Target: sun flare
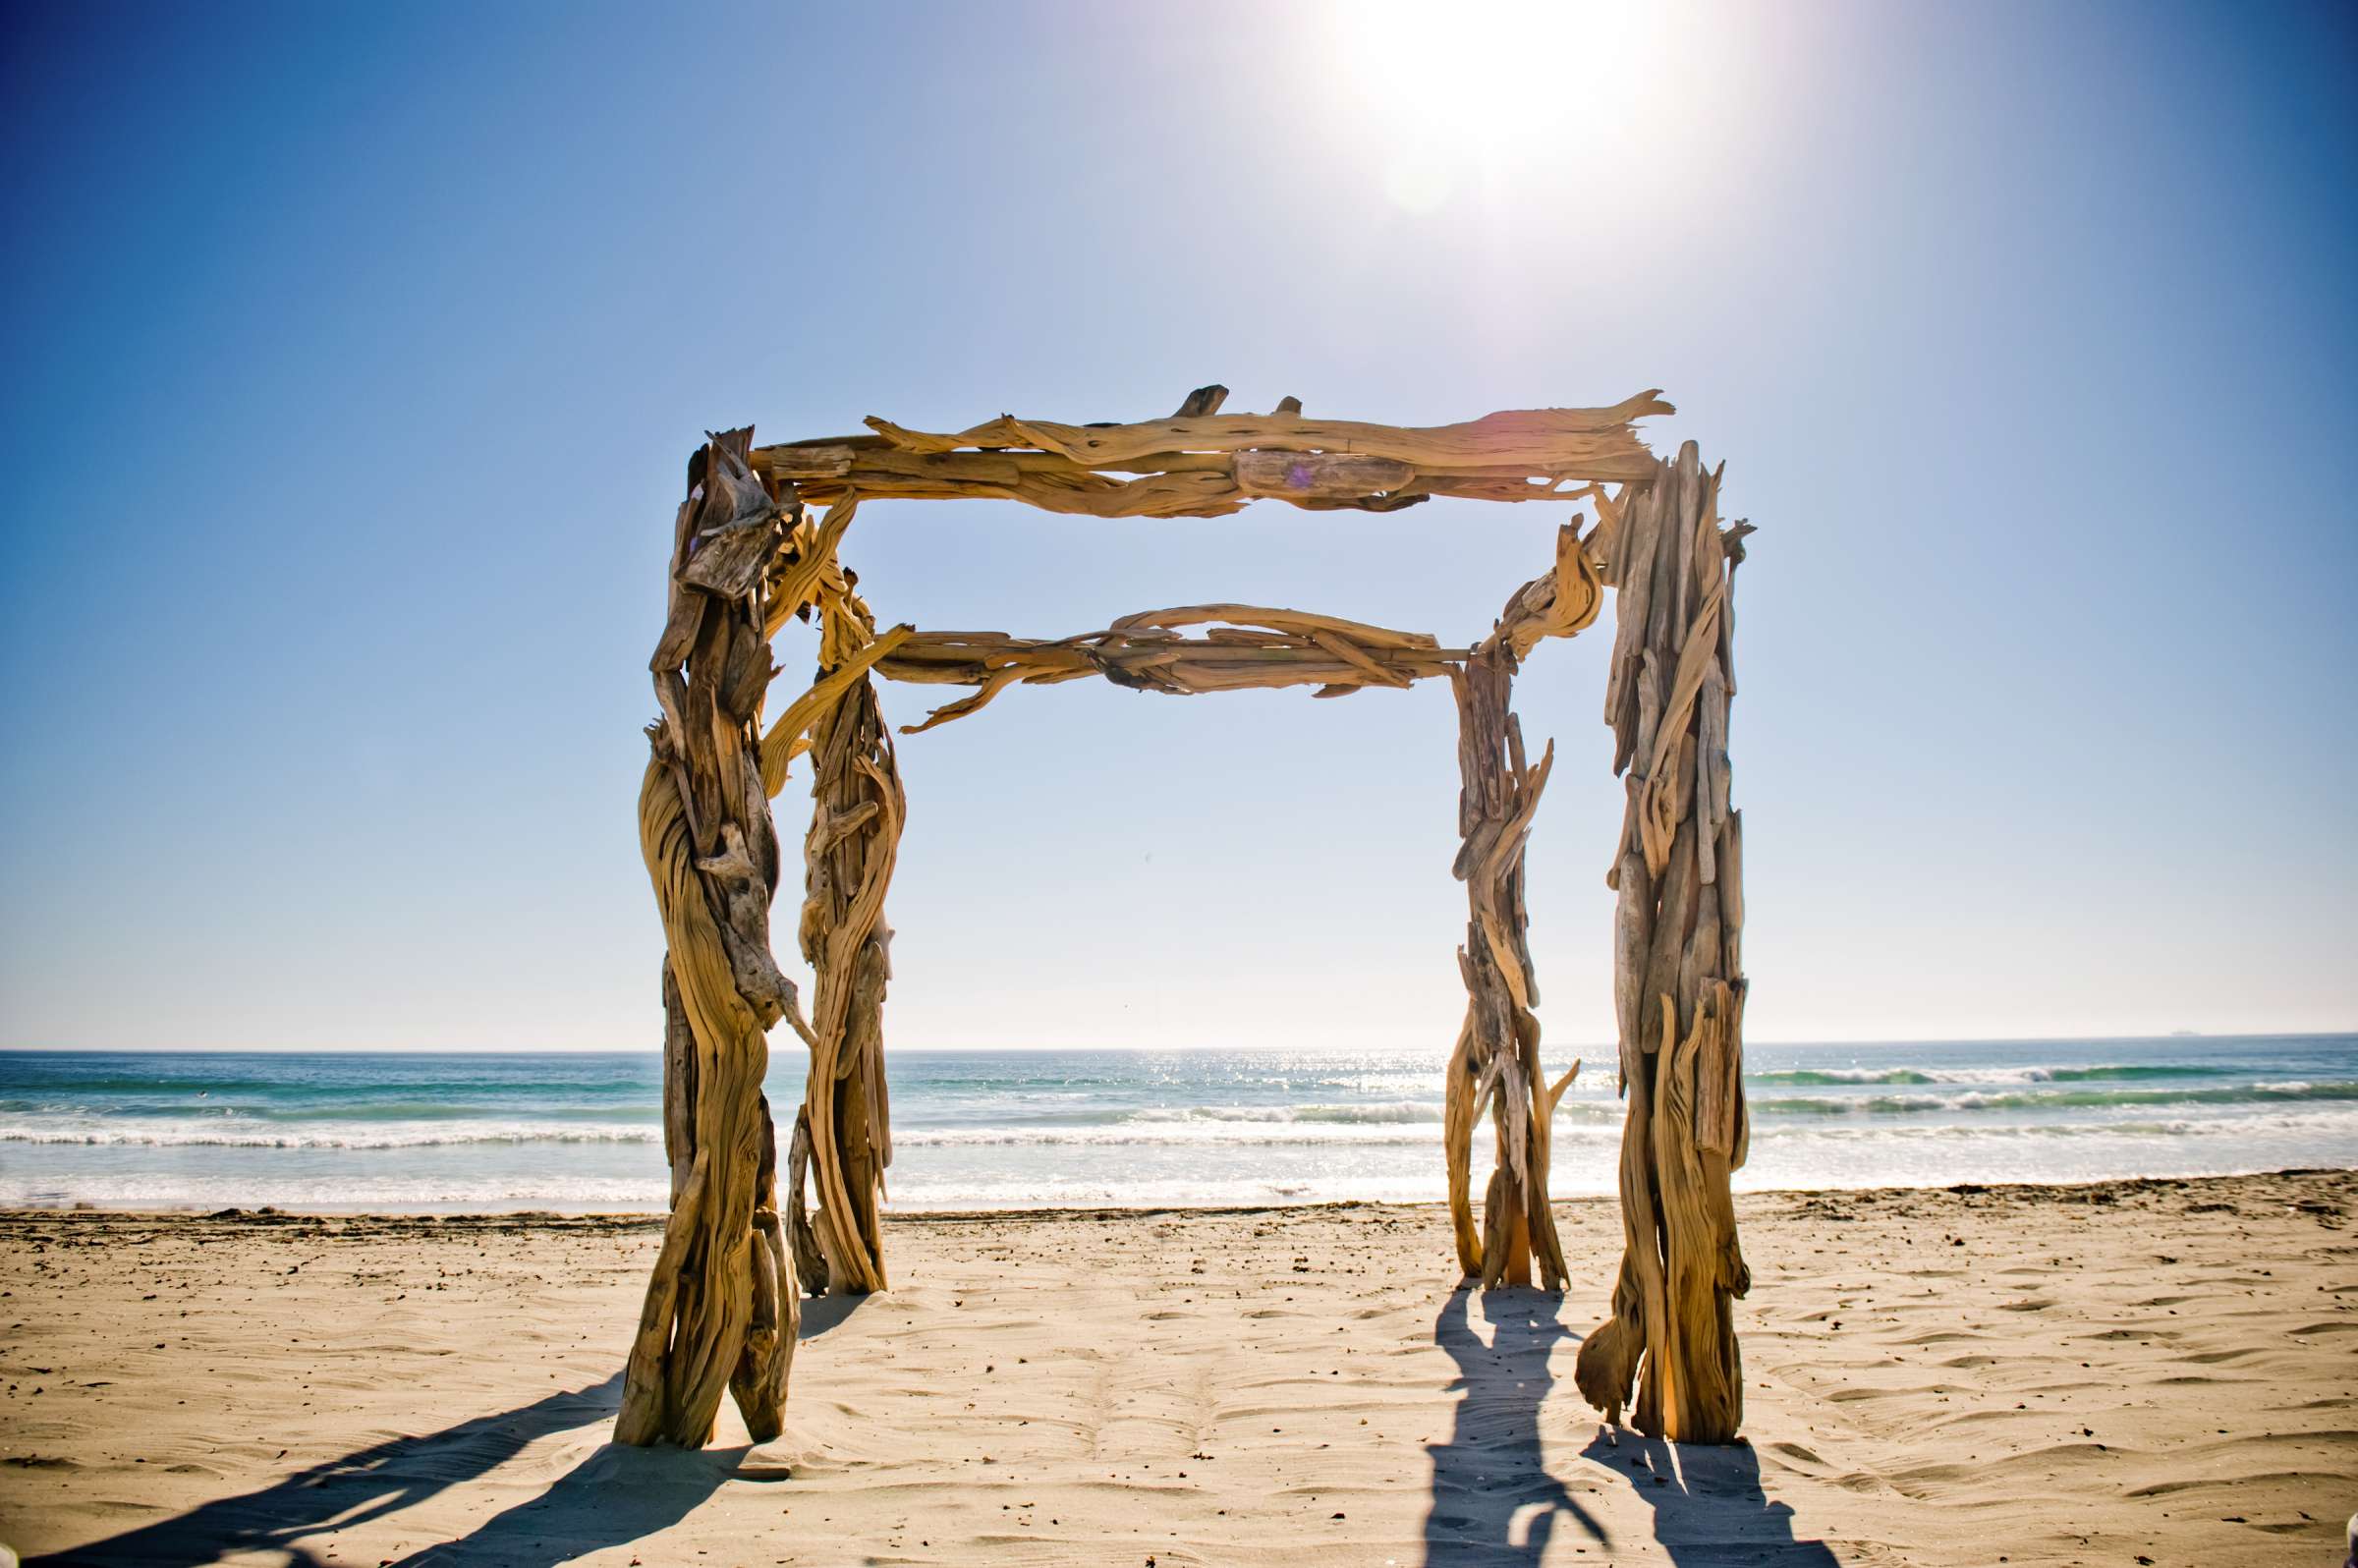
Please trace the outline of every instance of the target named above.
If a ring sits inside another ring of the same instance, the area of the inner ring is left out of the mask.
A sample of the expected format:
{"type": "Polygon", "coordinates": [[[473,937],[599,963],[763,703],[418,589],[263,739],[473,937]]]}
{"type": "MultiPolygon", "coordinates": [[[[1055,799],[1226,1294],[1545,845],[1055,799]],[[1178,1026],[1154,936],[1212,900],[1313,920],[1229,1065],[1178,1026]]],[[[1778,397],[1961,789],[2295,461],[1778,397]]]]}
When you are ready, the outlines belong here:
{"type": "Polygon", "coordinates": [[[1379,151],[1383,187],[1392,200],[1413,212],[1432,211],[1470,184],[1495,183],[1561,163],[1577,142],[1588,152],[1617,143],[1632,128],[1640,83],[1660,78],[1653,63],[1661,52],[1658,13],[1647,7],[1521,0],[1444,6],[1401,0],[1342,5],[1333,13],[1344,65],[1337,78],[1352,101],[1354,120],[1379,151]]]}

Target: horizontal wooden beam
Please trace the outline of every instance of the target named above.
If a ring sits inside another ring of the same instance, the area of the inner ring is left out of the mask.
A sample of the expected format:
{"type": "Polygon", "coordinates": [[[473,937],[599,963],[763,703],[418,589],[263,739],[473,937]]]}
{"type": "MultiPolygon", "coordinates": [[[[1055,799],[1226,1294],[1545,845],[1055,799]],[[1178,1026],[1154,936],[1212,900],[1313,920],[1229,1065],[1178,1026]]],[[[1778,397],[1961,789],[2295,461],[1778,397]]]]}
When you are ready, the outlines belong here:
{"type": "Polygon", "coordinates": [[[898,682],[975,686],[976,695],[936,710],[923,723],[903,729],[913,734],[979,710],[1010,684],[1042,685],[1096,675],[1133,689],[1184,695],[1232,690],[1318,686],[1319,696],[1341,696],[1368,686],[1406,687],[1418,680],[1450,674],[1471,656],[1468,649],[1440,647],[1431,635],[1393,630],[1306,612],[1222,603],[1149,612],[1126,617],[1104,630],[1057,640],[1023,639],[996,632],[917,632],[906,637],[874,664],[874,673],[898,682]],[[1200,637],[1185,636],[1175,628],[1215,623],[1200,637]]]}
{"type": "Polygon", "coordinates": [[[1213,386],[1192,394],[1175,418],[1134,424],[1077,425],[1005,417],[957,433],[926,433],[870,418],[870,433],[758,448],[752,455],[753,470],[774,484],[791,484],[805,501],[829,504],[849,496],[885,499],[1009,499],[1053,512],[1110,518],[1224,515],[1265,496],[1311,509],[1393,510],[1436,495],[1497,501],[1562,499],[1652,476],[1655,463],[1631,421],[1674,411],[1656,392],[1644,392],[1607,409],[1506,411],[1449,426],[1400,427],[1305,418],[1294,399],[1267,416],[1216,414],[1223,391],[1213,386]]]}
{"type": "Polygon", "coordinates": [[[1632,420],[1675,412],[1655,388],[1608,408],[1504,411],[1455,424],[1427,427],[1396,427],[1356,421],[1314,420],[1300,414],[1185,416],[1136,424],[1073,425],[1004,417],[951,435],[915,431],[871,416],[866,422],[894,447],[913,452],[946,452],[966,448],[1031,448],[1055,453],[1091,468],[1165,450],[1220,452],[1265,449],[1353,453],[1439,467],[1507,463],[1544,468],[1633,444],[1632,420]]]}

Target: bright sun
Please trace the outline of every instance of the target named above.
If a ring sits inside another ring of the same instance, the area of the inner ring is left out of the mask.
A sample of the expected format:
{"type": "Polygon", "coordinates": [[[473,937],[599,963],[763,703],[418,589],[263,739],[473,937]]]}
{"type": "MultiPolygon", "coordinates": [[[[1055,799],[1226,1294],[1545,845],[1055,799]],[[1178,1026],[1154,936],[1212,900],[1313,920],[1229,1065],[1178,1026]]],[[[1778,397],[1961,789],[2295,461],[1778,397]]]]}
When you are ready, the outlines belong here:
{"type": "Polygon", "coordinates": [[[1657,10],[1641,4],[1595,4],[1582,0],[1462,0],[1458,3],[1364,0],[1335,7],[1332,38],[1340,47],[1340,85],[1352,100],[1354,125],[1367,128],[1383,160],[1382,179],[1390,198],[1413,212],[1432,211],[1469,184],[1491,184],[1631,143],[1642,83],[1658,79],[1662,44],[1657,10]]]}

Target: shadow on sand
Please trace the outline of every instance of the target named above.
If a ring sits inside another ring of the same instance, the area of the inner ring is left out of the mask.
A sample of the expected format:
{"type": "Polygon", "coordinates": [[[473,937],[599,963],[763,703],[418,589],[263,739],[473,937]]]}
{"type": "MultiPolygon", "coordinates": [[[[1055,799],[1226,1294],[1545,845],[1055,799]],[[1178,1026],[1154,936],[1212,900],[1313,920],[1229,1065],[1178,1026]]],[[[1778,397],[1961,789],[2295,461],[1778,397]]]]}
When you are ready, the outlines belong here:
{"type": "Polygon", "coordinates": [[[697,1450],[622,1447],[608,1441],[537,1496],[495,1515],[459,1540],[433,1545],[401,1558],[395,1568],[547,1568],[604,1548],[628,1544],[679,1522],[730,1480],[786,1480],[783,1465],[756,1472],[739,1468],[750,1450],[744,1446],[697,1450]]]}
{"type": "Polygon", "coordinates": [[[1473,1290],[1461,1287],[1451,1295],[1435,1322],[1434,1341],[1454,1359],[1459,1373],[1451,1388],[1462,1391],[1449,1442],[1427,1446],[1433,1464],[1432,1502],[1425,1529],[1426,1568],[1492,1568],[1497,1565],[1541,1563],[1560,1515],[1569,1516],[1596,1543],[1611,1545],[1607,1532],[1546,1469],[1538,1421],[1551,1384],[1549,1353],[1572,1332],[1558,1322],[1559,1296],[1529,1289],[1493,1290],[1482,1296],[1493,1337],[1485,1343],[1472,1324],[1473,1290]]]}
{"type": "MultiPolygon", "coordinates": [[[[70,1550],[33,1559],[27,1565],[201,1564],[239,1553],[277,1552],[291,1568],[330,1568],[303,1540],[383,1519],[489,1473],[542,1437],[612,1420],[620,1405],[622,1378],[620,1372],[598,1384],[554,1393],[515,1409],[475,1418],[432,1433],[397,1438],[289,1476],[268,1487],[231,1497],[70,1550]]],[[[497,1565],[501,1568],[546,1568],[598,1549],[627,1543],[676,1523],[730,1480],[784,1480],[784,1467],[742,1468],[748,1451],[743,1446],[697,1451],[623,1448],[607,1442],[536,1497],[495,1515],[459,1540],[432,1544],[400,1559],[401,1568],[497,1565]]],[[[807,1340],[844,1321],[866,1297],[807,1300],[801,1337],[807,1340]]]]}
{"type": "MultiPolygon", "coordinates": [[[[1574,1334],[1557,1320],[1561,1298],[1535,1290],[1491,1290],[1481,1299],[1492,1335],[1487,1343],[1474,1326],[1472,1290],[1461,1288],[1448,1299],[1435,1323],[1434,1340],[1458,1365],[1454,1389],[1462,1391],[1449,1443],[1428,1446],[1434,1467],[1425,1535],[1425,1568],[1503,1568],[1543,1562],[1560,1519],[1568,1519],[1597,1546],[1613,1550],[1612,1534],[1546,1468],[1539,1422],[1551,1388],[1550,1352],[1574,1334]]],[[[1677,1568],[1729,1568],[1737,1563],[1771,1568],[1836,1568],[1836,1558],[1822,1541],[1794,1539],[1791,1507],[1764,1495],[1758,1458],[1750,1445],[1685,1446],[1601,1428],[1581,1456],[1630,1476],[1635,1495],[1654,1510],[1654,1539],[1677,1568]]]]}
{"type": "Polygon", "coordinates": [[[1600,1428],[1582,1456],[1629,1473],[1636,1495],[1655,1510],[1655,1538],[1678,1568],[1721,1568],[1738,1563],[1766,1568],[1838,1568],[1836,1557],[1822,1540],[1797,1540],[1793,1535],[1791,1506],[1768,1499],[1763,1491],[1758,1455],[1743,1439],[1726,1446],[1682,1445],[1643,1436],[1629,1428],[1600,1428]]]}
{"type": "Polygon", "coordinates": [[[300,1540],[329,1527],[350,1528],[410,1508],[454,1485],[474,1480],[512,1458],[538,1438],[612,1417],[620,1404],[620,1373],[595,1385],[560,1391],[525,1406],[472,1419],[431,1433],[400,1437],[290,1475],[269,1487],[201,1504],[194,1510],[34,1561],[41,1564],[207,1563],[232,1553],[277,1551],[295,1568],[312,1568],[323,1560],[300,1540]]]}

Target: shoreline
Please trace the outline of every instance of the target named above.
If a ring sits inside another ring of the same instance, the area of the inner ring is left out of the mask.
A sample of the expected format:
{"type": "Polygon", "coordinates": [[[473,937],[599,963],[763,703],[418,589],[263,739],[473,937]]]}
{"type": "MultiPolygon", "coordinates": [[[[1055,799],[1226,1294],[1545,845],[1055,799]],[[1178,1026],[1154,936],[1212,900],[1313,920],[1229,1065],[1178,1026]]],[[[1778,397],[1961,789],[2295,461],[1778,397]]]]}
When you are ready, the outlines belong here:
{"type": "MultiPolygon", "coordinates": [[[[113,1204],[73,1200],[51,1204],[0,1204],[0,1224],[25,1218],[82,1214],[172,1220],[203,1219],[275,1221],[308,1218],[456,1221],[467,1220],[601,1220],[661,1226],[668,1211],[659,1208],[480,1207],[450,1205],[398,1208],[375,1205],[232,1205],[113,1204]]],[[[2023,1196],[2036,1203],[2071,1194],[2118,1193],[2272,1178],[2358,1176],[2358,1163],[2344,1166],[2293,1166],[2177,1176],[2140,1176],[2068,1181],[1970,1182],[1926,1186],[1814,1187],[1737,1190],[1735,1203],[1837,1195],[1868,1201],[1925,1194],[2023,1196]]],[[[1444,1198],[1422,1200],[1337,1199],[1240,1204],[1108,1204],[1009,1207],[883,1208],[886,1221],[974,1221],[1173,1216],[1236,1216],[1361,1209],[1423,1211],[1445,1209],[1444,1198]]],[[[1579,1194],[1552,1199],[1552,1206],[1563,1210],[1620,1203],[1616,1194],[1579,1194]]]]}

